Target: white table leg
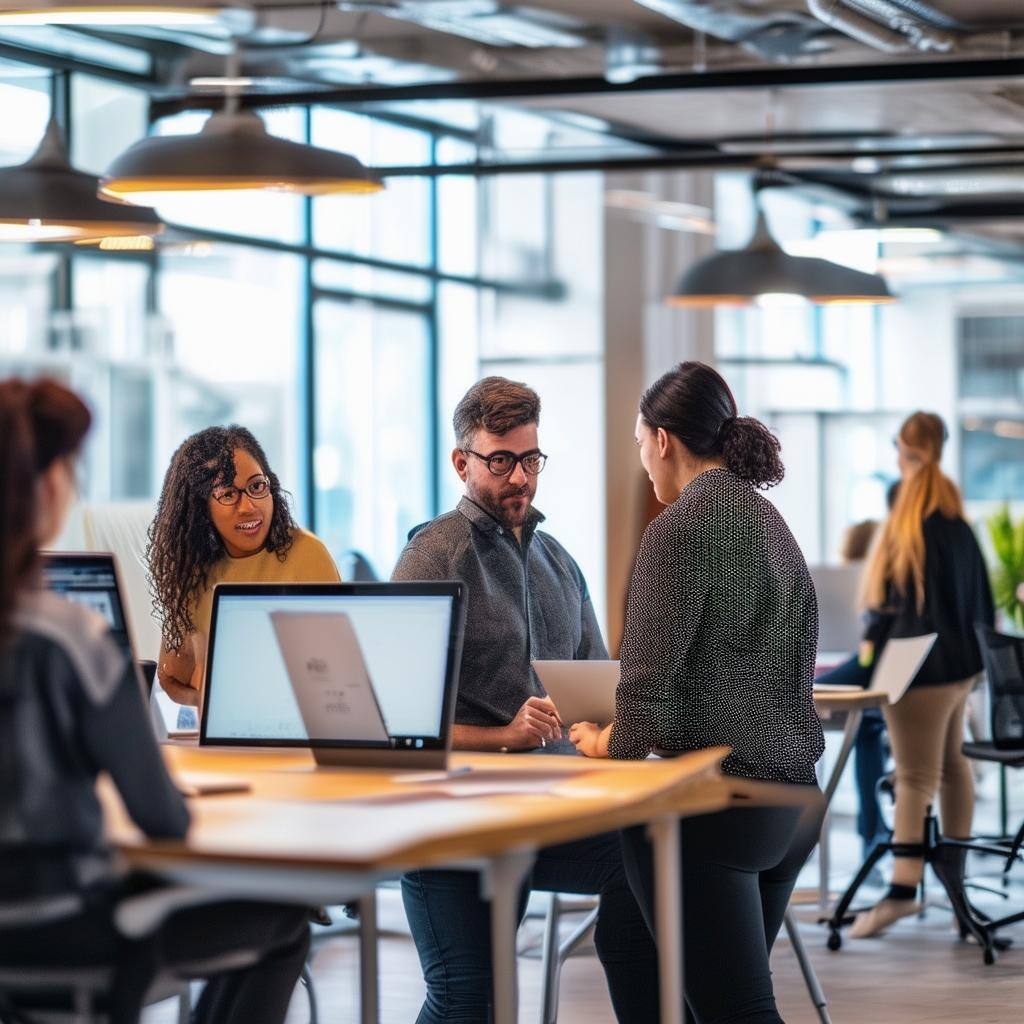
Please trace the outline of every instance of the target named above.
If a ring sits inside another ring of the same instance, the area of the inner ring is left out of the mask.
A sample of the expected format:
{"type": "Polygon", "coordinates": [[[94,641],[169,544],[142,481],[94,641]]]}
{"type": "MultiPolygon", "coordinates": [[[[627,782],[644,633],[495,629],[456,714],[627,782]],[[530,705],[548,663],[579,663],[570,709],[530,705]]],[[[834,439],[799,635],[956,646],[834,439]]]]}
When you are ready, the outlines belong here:
{"type": "Polygon", "coordinates": [[[661,1014],[660,1024],[684,1024],[684,990],[681,863],[678,817],[667,816],[651,822],[647,827],[653,850],[657,941],[659,965],[661,1014]]]}
{"type": "Polygon", "coordinates": [[[501,855],[488,863],[482,874],[482,895],[491,902],[492,976],[494,994],[493,1011],[493,1024],[518,1024],[517,956],[516,945],[520,887],[535,862],[534,850],[518,850],[501,855]]]}
{"type": "Polygon", "coordinates": [[[824,790],[826,812],[822,825],[819,844],[819,907],[822,912],[827,911],[830,900],[830,848],[831,818],[830,805],[851,754],[863,713],[861,709],[854,709],[847,712],[843,730],[841,746],[824,790]]]}
{"type": "Polygon", "coordinates": [[[378,943],[376,891],[372,891],[359,900],[360,927],[359,932],[360,964],[360,1024],[378,1024],[379,1018],[378,943]]]}

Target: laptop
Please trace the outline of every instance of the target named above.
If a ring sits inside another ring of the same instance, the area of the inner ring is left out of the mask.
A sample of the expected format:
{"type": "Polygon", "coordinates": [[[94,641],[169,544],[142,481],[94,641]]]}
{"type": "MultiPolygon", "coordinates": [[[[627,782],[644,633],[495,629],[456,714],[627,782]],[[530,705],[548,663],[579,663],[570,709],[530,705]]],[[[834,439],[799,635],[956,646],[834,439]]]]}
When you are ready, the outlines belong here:
{"type": "MultiPolygon", "coordinates": [[[[909,687],[929,653],[937,637],[936,633],[914,637],[889,639],[872,674],[870,685],[866,688],[870,692],[885,692],[889,705],[898,702],[909,687]]],[[[815,690],[825,693],[863,692],[864,688],[855,684],[841,684],[815,683],[815,690]]]]}
{"type": "Polygon", "coordinates": [[[387,743],[389,736],[381,707],[351,617],[345,612],[300,612],[274,611],[270,616],[307,735],[314,741],[331,739],[339,735],[345,735],[355,741],[387,743]]]}
{"type": "Polygon", "coordinates": [[[615,660],[575,660],[553,661],[536,660],[532,665],[545,690],[556,706],[566,728],[577,722],[593,722],[602,726],[611,722],[614,716],[615,693],[619,678],[619,662],[615,660]]]}
{"type": "MultiPolygon", "coordinates": [[[[64,598],[85,605],[102,616],[108,623],[111,637],[131,664],[138,666],[129,615],[115,555],[103,552],[43,552],[42,557],[42,575],[48,589],[64,598]]],[[[158,686],[153,686],[150,695],[151,720],[158,740],[173,736],[195,735],[198,727],[194,709],[175,705],[158,686]]],[[[175,783],[184,796],[193,796],[224,792],[238,792],[249,788],[247,783],[232,779],[217,779],[176,773],[175,783]]],[[[145,689],[140,681],[140,688],[145,696],[145,689]]]]}
{"type": "Polygon", "coordinates": [[[318,764],[388,768],[447,769],[464,629],[465,585],[458,582],[423,583],[220,584],[214,590],[199,744],[233,747],[287,747],[311,749],[318,764]]]}

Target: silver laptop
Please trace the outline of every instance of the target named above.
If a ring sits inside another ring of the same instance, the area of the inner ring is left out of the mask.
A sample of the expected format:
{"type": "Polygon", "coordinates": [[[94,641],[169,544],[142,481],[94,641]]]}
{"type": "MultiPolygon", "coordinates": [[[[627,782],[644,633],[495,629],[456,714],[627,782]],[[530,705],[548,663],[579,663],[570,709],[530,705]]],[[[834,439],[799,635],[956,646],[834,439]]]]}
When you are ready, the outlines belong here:
{"type": "Polygon", "coordinates": [[[311,741],[316,742],[341,737],[355,741],[388,745],[389,733],[351,617],[345,612],[304,612],[274,611],[270,616],[305,729],[311,741]]]}
{"type": "Polygon", "coordinates": [[[818,651],[835,654],[856,652],[863,633],[862,610],[859,603],[860,587],[864,569],[862,564],[837,566],[812,566],[810,571],[817,599],[819,622],[818,651]]]}
{"type": "Polygon", "coordinates": [[[556,706],[565,726],[584,721],[604,726],[611,722],[614,716],[615,693],[619,678],[619,662],[615,660],[580,660],[552,661],[536,660],[532,665],[545,690],[556,706]]]}
{"type": "Polygon", "coordinates": [[[319,764],[399,768],[434,769],[447,767],[462,645],[465,586],[457,582],[432,583],[236,584],[216,586],[214,593],[200,736],[201,745],[310,748],[319,764]]]}
{"type": "MultiPolygon", "coordinates": [[[[902,697],[916,676],[935,642],[938,634],[932,633],[916,637],[890,639],[886,644],[872,675],[870,685],[866,688],[870,692],[882,692],[886,694],[888,703],[894,704],[902,697]]],[[[815,683],[815,689],[821,693],[863,692],[864,688],[856,684],[831,683],[815,683]]]]}

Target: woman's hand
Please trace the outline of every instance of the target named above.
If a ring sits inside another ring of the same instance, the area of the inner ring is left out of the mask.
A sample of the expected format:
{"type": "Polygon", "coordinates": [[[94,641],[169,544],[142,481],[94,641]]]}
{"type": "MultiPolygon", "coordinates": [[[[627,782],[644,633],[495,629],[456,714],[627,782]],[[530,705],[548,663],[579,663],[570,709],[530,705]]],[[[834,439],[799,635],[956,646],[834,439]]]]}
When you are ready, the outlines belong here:
{"type": "Polygon", "coordinates": [[[575,723],[570,729],[569,737],[576,747],[577,751],[585,756],[593,758],[608,758],[608,742],[611,731],[610,725],[603,730],[595,723],[585,722],[575,723]]]}
{"type": "Polygon", "coordinates": [[[194,645],[189,640],[179,652],[173,652],[162,646],[157,671],[157,679],[161,687],[174,702],[181,705],[198,707],[200,703],[200,690],[195,678],[199,667],[196,661],[194,645]]]}

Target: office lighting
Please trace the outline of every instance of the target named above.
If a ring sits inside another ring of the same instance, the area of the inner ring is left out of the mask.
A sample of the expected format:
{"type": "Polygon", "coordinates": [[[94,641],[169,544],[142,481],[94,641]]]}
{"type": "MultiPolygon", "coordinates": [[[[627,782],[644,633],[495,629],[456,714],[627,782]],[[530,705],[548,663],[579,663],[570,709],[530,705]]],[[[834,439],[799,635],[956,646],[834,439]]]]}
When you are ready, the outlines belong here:
{"type": "Polygon", "coordinates": [[[76,170],[70,164],[60,131],[55,119],[51,118],[38,149],[26,163],[0,169],[0,241],[68,241],[157,234],[164,228],[154,210],[145,207],[107,200],[98,196],[98,178],[76,170]]]}
{"type": "Polygon", "coordinates": [[[892,301],[894,297],[882,276],[862,272],[819,258],[788,255],[771,235],[764,213],[759,207],[753,236],[743,249],[716,253],[693,264],[681,277],[674,291],[666,300],[669,305],[684,308],[722,305],[747,306],[765,296],[796,296],[817,304],[874,304],[892,301]]]}
{"type": "Polygon", "coordinates": [[[114,0],[103,3],[45,2],[34,3],[0,2],[0,27],[23,26],[144,27],[177,28],[203,28],[217,26],[244,28],[251,25],[252,17],[250,12],[229,9],[218,4],[173,0],[165,5],[156,2],[144,3],[114,0]]]}
{"type": "Polygon", "coordinates": [[[314,196],[345,193],[362,194],[380,191],[383,187],[380,177],[353,156],[279,138],[268,133],[262,119],[252,111],[233,109],[237,97],[228,97],[228,109],[211,115],[198,134],[183,136],[154,136],[141,139],[115,160],[101,181],[102,194],[126,201],[155,204],[170,193],[272,190],[314,196]]]}

